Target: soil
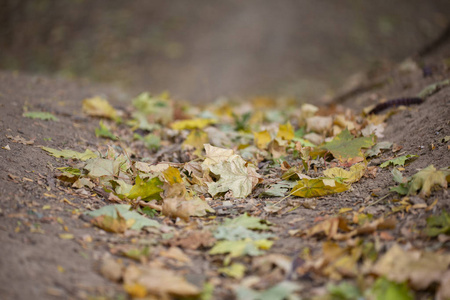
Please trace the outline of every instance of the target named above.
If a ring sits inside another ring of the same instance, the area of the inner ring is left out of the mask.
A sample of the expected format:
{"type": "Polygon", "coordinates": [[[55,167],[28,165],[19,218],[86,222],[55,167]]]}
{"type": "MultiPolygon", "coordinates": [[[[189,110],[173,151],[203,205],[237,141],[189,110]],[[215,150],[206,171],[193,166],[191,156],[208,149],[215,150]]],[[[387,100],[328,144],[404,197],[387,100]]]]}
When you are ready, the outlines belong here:
{"type": "MultiPolygon", "coordinates": [[[[100,258],[108,252],[111,245],[127,243],[131,237],[106,233],[88,223],[80,212],[85,210],[98,208],[108,203],[101,195],[79,194],[64,187],[55,177],[55,168],[67,165],[65,160],[51,157],[37,146],[84,151],[87,147],[94,148],[106,142],[94,135],[94,128],[98,126],[98,119],[89,118],[81,112],[81,100],[96,95],[105,95],[116,106],[124,107],[131,96],[108,85],[99,86],[80,81],[68,81],[8,72],[1,72],[0,77],[0,194],[0,294],[2,299],[87,299],[94,296],[115,299],[126,297],[121,285],[102,277],[99,270],[100,258]],[[49,122],[22,117],[24,109],[50,111],[59,118],[59,122],[49,122]],[[6,136],[18,136],[35,142],[31,145],[19,144],[6,136]],[[72,233],[75,239],[63,239],[59,234],[72,233]]],[[[380,216],[390,211],[396,196],[391,194],[379,201],[393,184],[390,169],[380,169],[375,178],[364,178],[348,192],[317,199],[317,205],[314,209],[300,207],[281,216],[264,214],[260,215],[275,224],[274,230],[278,238],[269,253],[279,253],[294,258],[307,247],[314,253],[320,250],[322,239],[291,237],[287,231],[294,229],[304,229],[313,224],[315,220],[336,214],[341,208],[350,207],[356,210],[363,207],[375,216],[380,216]]],[[[426,99],[424,103],[400,110],[390,118],[382,140],[394,142],[402,146],[401,152],[420,155],[405,168],[405,174],[409,176],[431,164],[438,168],[450,167],[449,144],[441,140],[450,134],[450,86],[446,86],[426,99]]],[[[382,74],[372,81],[389,78],[384,85],[342,100],[340,104],[357,111],[384,98],[390,99],[415,95],[429,84],[449,78],[450,69],[438,58],[429,57],[426,63],[434,68],[431,76],[424,77],[422,68],[415,68],[405,73],[394,71],[382,74]]],[[[446,189],[436,191],[426,200],[428,205],[438,198],[437,204],[431,211],[415,210],[398,218],[399,223],[391,234],[414,247],[421,249],[435,249],[441,247],[447,252],[449,244],[441,243],[436,240],[417,238],[410,229],[424,227],[426,218],[443,210],[450,211],[450,198],[446,189]]],[[[216,263],[207,260],[201,251],[193,252],[194,263],[188,271],[202,280],[207,278],[210,270],[217,267],[216,263]]],[[[306,294],[312,295],[326,284],[326,279],[303,278],[296,279],[303,284],[306,294]]],[[[223,284],[215,289],[214,299],[230,299],[232,295],[229,288],[234,281],[223,279],[223,284]]],[[[371,161],[372,166],[391,158],[393,152],[385,152],[381,157],[371,161]]],[[[244,203],[236,208],[241,214],[248,208],[244,203]]],[[[304,200],[286,199],[296,205],[304,200]]],[[[226,212],[221,216],[231,216],[233,212],[226,212]]],[[[266,278],[269,287],[271,278],[266,278]]]]}

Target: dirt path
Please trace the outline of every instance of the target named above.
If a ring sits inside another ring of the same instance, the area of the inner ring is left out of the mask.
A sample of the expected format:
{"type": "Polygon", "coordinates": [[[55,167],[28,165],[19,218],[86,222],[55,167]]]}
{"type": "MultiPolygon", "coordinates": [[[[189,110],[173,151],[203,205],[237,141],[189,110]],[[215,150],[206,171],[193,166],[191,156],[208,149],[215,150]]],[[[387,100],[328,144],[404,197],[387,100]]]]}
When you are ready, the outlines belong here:
{"type": "MultiPolygon", "coordinates": [[[[450,209],[450,198],[446,189],[435,190],[427,199],[413,197],[405,204],[396,193],[388,193],[389,187],[395,185],[389,168],[379,168],[380,163],[400,154],[414,154],[420,157],[404,167],[403,176],[411,176],[432,163],[437,169],[450,166],[449,143],[442,140],[449,136],[450,86],[444,87],[427,98],[423,104],[402,110],[389,118],[381,141],[391,141],[403,147],[398,154],[388,151],[369,161],[369,167],[374,167],[379,171],[372,176],[364,177],[347,192],[319,198],[313,201],[290,197],[282,202],[282,208],[278,214],[271,214],[262,208],[274,199],[261,198],[222,202],[218,199],[209,202],[216,212],[211,219],[197,218],[187,225],[179,224],[168,218],[156,218],[163,226],[162,232],[146,231],[139,233],[111,234],[92,226],[82,212],[102,207],[108,202],[101,194],[88,189],[73,189],[55,178],[56,168],[68,166],[67,160],[50,156],[37,146],[83,151],[87,148],[103,150],[110,141],[96,137],[94,133],[99,121],[81,112],[81,101],[92,96],[105,95],[115,107],[127,107],[122,100],[130,97],[110,87],[91,86],[85,83],[61,81],[39,77],[0,73],[0,193],[2,197],[0,203],[0,294],[2,299],[87,299],[94,295],[118,300],[126,295],[121,284],[105,278],[114,275],[104,270],[108,255],[123,268],[134,263],[128,257],[118,260],[121,246],[147,241],[152,248],[150,264],[175,270],[199,289],[207,282],[214,287],[214,299],[228,299],[234,295],[233,285],[245,283],[247,287],[264,290],[288,277],[302,286],[301,294],[309,297],[326,292],[325,286],[331,279],[317,270],[299,271],[309,258],[320,258],[323,245],[327,238],[298,236],[301,232],[323,220],[339,215],[343,207],[352,212],[370,214],[374,221],[383,216],[394,216],[398,225],[386,232],[379,230],[360,238],[351,238],[339,245],[349,247],[362,241],[366,244],[375,243],[380,257],[394,244],[400,244],[406,249],[428,250],[437,253],[448,253],[448,237],[430,238],[422,233],[428,217],[450,209]],[[177,237],[181,238],[190,231],[199,231],[215,219],[221,221],[228,217],[235,217],[245,212],[273,222],[272,232],[276,237],[273,246],[266,254],[274,254],[272,264],[263,264],[248,256],[237,260],[247,267],[246,276],[243,280],[220,275],[218,269],[222,267],[223,255],[213,257],[207,254],[209,247],[190,248],[180,246],[193,263],[189,265],[180,263],[179,255],[174,258],[166,253],[177,237]],[[55,122],[22,117],[24,110],[52,112],[59,120],[55,122]],[[251,284],[251,275],[258,279],[256,284],[251,284]],[[172,234],[172,238],[163,237],[163,233],[172,234]],[[283,262],[288,262],[289,268],[282,268],[283,262]],[[298,235],[291,231],[301,230],[298,235]]],[[[395,71],[380,78],[390,78],[383,87],[356,96],[343,103],[359,113],[362,108],[381,99],[414,96],[429,84],[449,78],[449,69],[440,62],[433,65],[432,75],[424,78],[422,68],[412,68],[407,72],[395,71]]],[[[437,286],[416,292],[416,298],[435,294],[437,286]]],[[[341,277],[354,278],[354,274],[343,274],[336,271],[341,277]]]]}

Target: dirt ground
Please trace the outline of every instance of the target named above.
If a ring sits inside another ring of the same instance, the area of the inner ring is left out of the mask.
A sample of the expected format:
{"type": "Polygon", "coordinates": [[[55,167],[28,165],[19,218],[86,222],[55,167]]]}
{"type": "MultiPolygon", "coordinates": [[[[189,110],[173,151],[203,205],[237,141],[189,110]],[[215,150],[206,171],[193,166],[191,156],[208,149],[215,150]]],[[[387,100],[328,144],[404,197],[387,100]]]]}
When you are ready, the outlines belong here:
{"type": "MultiPolygon", "coordinates": [[[[92,226],[81,212],[101,207],[109,202],[101,196],[70,190],[55,178],[55,168],[67,166],[66,160],[50,156],[37,146],[81,151],[106,145],[107,141],[95,136],[94,130],[98,125],[98,120],[87,116],[81,112],[81,100],[102,94],[116,107],[126,107],[131,96],[111,86],[92,85],[86,82],[68,81],[2,71],[0,75],[0,236],[0,294],[2,299],[123,299],[127,297],[120,283],[116,283],[100,275],[100,261],[113,247],[130,242],[134,236],[110,234],[92,226]],[[58,123],[22,117],[24,109],[50,111],[60,119],[58,123]],[[31,145],[21,144],[6,136],[18,136],[35,142],[31,145]],[[65,233],[74,234],[72,239],[60,238],[65,233]]],[[[392,193],[388,195],[388,188],[393,185],[390,169],[379,169],[375,178],[363,178],[348,192],[318,198],[316,208],[300,207],[290,212],[285,211],[282,215],[273,215],[242,202],[228,208],[222,206],[220,200],[211,201],[211,206],[216,208],[218,218],[229,217],[247,211],[273,223],[273,231],[278,237],[268,253],[284,254],[294,260],[308,246],[312,253],[319,252],[324,239],[290,236],[289,230],[309,228],[315,221],[337,214],[341,208],[364,209],[376,217],[386,214],[397,204],[393,202],[398,196],[392,193]]],[[[438,168],[450,167],[449,144],[442,139],[450,134],[450,86],[446,86],[426,99],[424,103],[401,110],[388,119],[383,141],[390,141],[402,146],[401,153],[418,154],[418,158],[405,167],[404,175],[409,176],[431,164],[438,168]]],[[[340,101],[342,105],[358,112],[363,108],[384,98],[412,97],[429,84],[450,78],[450,69],[438,55],[424,60],[432,73],[425,77],[423,68],[411,68],[407,71],[396,68],[367,80],[373,82],[382,79],[384,84],[340,101]]],[[[450,209],[450,198],[446,189],[434,191],[426,201],[427,206],[439,199],[433,210],[416,209],[395,214],[398,224],[390,233],[396,240],[411,248],[432,250],[448,254],[450,242],[423,237],[416,232],[424,228],[428,216],[450,209]]],[[[183,270],[190,282],[199,284],[217,275],[220,259],[210,260],[203,249],[186,252],[195,263],[183,270]]],[[[302,296],[310,297],[320,292],[329,280],[324,277],[301,276],[294,280],[303,286],[302,296]]],[[[221,276],[214,292],[214,299],[229,299],[234,297],[230,287],[235,281],[221,276]]],[[[392,152],[387,151],[369,163],[374,166],[392,157],[392,152]]],[[[271,278],[265,278],[260,288],[266,288],[274,283],[271,278]]],[[[416,294],[417,298],[432,296],[434,290],[416,294]]],[[[376,232],[366,240],[380,240],[380,235],[376,232]]],[[[386,250],[394,241],[385,239],[383,243],[386,250]]],[[[293,208],[300,199],[291,197],[286,202],[292,201],[293,208]]],[[[151,233],[142,233],[140,238],[152,239],[151,233]]],[[[257,203],[264,206],[266,199],[256,199],[257,203]]]]}

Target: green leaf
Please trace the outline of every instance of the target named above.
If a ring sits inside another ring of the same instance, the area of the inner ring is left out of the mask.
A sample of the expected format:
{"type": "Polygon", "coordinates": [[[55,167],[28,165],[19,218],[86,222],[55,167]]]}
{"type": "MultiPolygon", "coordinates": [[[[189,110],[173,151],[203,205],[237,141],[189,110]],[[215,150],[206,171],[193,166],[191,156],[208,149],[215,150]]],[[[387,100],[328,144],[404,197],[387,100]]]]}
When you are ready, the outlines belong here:
{"type": "Polygon", "coordinates": [[[338,285],[331,284],[327,286],[327,289],[329,294],[333,300],[348,300],[363,299],[361,292],[358,287],[348,282],[343,282],[338,285]]]}
{"type": "Polygon", "coordinates": [[[390,187],[390,191],[392,192],[396,192],[400,195],[407,195],[408,193],[408,187],[405,186],[405,184],[401,184],[399,185],[394,187],[390,187]]]}
{"type": "Polygon", "coordinates": [[[59,150],[47,147],[41,147],[42,150],[49,152],[52,156],[59,157],[67,158],[76,159],[83,161],[99,157],[98,156],[98,155],[92,151],[88,149],[86,149],[84,153],[79,152],[72,150],[59,150]]]}
{"type": "Polygon", "coordinates": [[[354,138],[347,128],[345,129],[331,141],[322,146],[321,149],[327,150],[332,153],[334,157],[341,161],[346,161],[352,158],[359,157],[363,157],[361,150],[363,148],[368,148],[374,145],[372,137],[366,137],[354,138]]]}
{"type": "Polygon", "coordinates": [[[342,183],[334,179],[325,178],[307,179],[305,178],[297,182],[297,185],[292,188],[291,194],[300,197],[307,198],[323,196],[332,194],[337,193],[343,192],[349,189],[349,185],[342,183]]]}
{"type": "Polygon", "coordinates": [[[224,227],[237,227],[241,226],[248,229],[253,229],[264,230],[269,229],[269,225],[272,225],[269,222],[255,217],[250,216],[246,213],[238,217],[231,219],[229,218],[225,219],[222,225],[224,227]]]}
{"type": "Polygon", "coordinates": [[[393,169],[391,172],[393,176],[394,181],[401,184],[402,183],[404,183],[403,175],[402,174],[398,169],[394,168],[393,169]]]}
{"type": "Polygon", "coordinates": [[[381,277],[376,280],[374,284],[368,293],[371,297],[371,299],[382,300],[410,300],[414,299],[412,292],[409,289],[406,283],[398,283],[390,281],[384,277],[381,277]]]}
{"type": "Polygon", "coordinates": [[[445,211],[443,211],[441,215],[435,216],[431,216],[427,218],[427,227],[425,231],[428,236],[433,237],[437,236],[440,234],[450,234],[450,214],[449,214],[445,211]]]}
{"type": "Polygon", "coordinates": [[[399,166],[404,166],[406,161],[410,160],[411,159],[416,158],[419,156],[417,155],[405,155],[387,161],[381,164],[380,167],[383,168],[388,166],[392,164],[394,166],[401,165],[399,166]]]}
{"type": "Polygon", "coordinates": [[[135,184],[132,188],[130,192],[127,196],[130,199],[135,199],[141,196],[141,200],[148,201],[154,199],[160,200],[161,198],[160,193],[164,191],[160,186],[163,184],[158,177],[154,177],[146,182],[137,175],[135,184]]]}
{"type": "Polygon", "coordinates": [[[99,124],[100,128],[96,128],[95,131],[95,133],[97,137],[101,137],[108,138],[112,140],[116,140],[118,139],[103,122],[104,121],[100,121],[99,124]]]}
{"type": "Polygon", "coordinates": [[[122,217],[126,220],[134,220],[134,224],[130,228],[135,230],[139,230],[144,227],[160,227],[160,225],[157,221],[149,219],[141,215],[135,211],[130,210],[131,205],[125,204],[118,204],[114,205],[108,205],[94,211],[89,211],[84,214],[94,217],[104,216],[108,216],[113,218],[117,218],[118,216],[117,212],[119,212],[122,217]]]}
{"type": "Polygon", "coordinates": [[[34,119],[48,120],[55,121],[59,121],[59,119],[55,116],[52,114],[48,112],[42,112],[35,111],[31,112],[27,112],[22,115],[25,117],[26,117],[34,119]]]}

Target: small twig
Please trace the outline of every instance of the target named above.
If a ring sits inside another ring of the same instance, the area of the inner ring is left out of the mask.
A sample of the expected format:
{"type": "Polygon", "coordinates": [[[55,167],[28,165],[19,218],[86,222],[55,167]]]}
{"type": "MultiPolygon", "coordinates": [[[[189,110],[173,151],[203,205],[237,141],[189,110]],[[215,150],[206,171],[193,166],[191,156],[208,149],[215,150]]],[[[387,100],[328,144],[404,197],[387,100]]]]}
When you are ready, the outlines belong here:
{"type": "Polygon", "coordinates": [[[388,193],[384,196],[373,202],[366,206],[367,207],[374,205],[378,203],[390,195],[391,194],[390,192],[388,193]]]}

